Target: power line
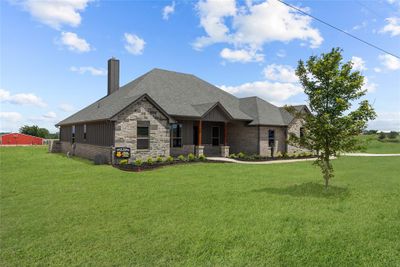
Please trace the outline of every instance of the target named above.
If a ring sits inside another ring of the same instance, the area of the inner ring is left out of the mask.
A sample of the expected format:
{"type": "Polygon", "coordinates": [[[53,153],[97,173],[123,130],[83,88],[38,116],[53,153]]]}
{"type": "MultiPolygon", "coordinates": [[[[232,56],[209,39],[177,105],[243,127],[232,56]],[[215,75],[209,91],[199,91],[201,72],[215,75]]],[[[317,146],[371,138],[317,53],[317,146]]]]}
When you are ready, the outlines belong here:
{"type": "Polygon", "coordinates": [[[301,13],[314,19],[330,27],[347,35],[357,40],[362,42],[367,45],[379,50],[382,52],[383,52],[399,59],[400,59],[400,56],[397,55],[390,52],[375,45],[356,36],[335,26],[316,17],[300,9],[285,2],[281,0],[276,0],[283,4],[291,8],[296,10],[301,13]]]}

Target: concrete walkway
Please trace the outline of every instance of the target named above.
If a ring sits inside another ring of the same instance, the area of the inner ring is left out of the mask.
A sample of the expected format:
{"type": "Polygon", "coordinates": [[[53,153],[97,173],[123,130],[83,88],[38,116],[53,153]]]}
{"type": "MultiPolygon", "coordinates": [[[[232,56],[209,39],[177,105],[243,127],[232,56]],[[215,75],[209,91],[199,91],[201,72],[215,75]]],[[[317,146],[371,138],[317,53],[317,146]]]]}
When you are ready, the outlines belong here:
{"type": "Polygon", "coordinates": [[[379,154],[363,153],[344,153],[340,155],[345,156],[354,156],[359,157],[357,156],[366,157],[386,157],[391,156],[389,157],[396,156],[400,156],[400,154],[379,154]]]}
{"type": "Polygon", "coordinates": [[[307,161],[313,161],[316,159],[314,158],[300,159],[280,160],[260,161],[242,161],[229,158],[219,157],[207,157],[208,160],[215,161],[220,161],[230,163],[249,164],[266,164],[285,163],[289,163],[307,161]]]}

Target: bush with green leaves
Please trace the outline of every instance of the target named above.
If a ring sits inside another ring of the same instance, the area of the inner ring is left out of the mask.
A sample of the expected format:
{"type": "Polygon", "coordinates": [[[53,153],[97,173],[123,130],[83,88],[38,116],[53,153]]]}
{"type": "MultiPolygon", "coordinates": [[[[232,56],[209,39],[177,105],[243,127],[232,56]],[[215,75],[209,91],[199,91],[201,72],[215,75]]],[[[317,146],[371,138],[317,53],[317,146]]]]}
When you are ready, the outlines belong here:
{"type": "Polygon", "coordinates": [[[119,163],[120,165],[124,165],[128,164],[128,160],[127,159],[123,159],[119,161],[119,163]]]}
{"type": "Polygon", "coordinates": [[[187,157],[188,161],[195,161],[196,160],[196,156],[192,153],[189,153],[187,157]]]}
{"type": "Polygon", "coordinates": [[[378,139],[382,141],[383,140],[386,138],[386,134],[384,132],[380,132],[378,136],[378,139]]]}
{"type": "Polygon", "coordinates": [[[275,155],[276,158],[280,158],[283,157],[282,153],[278,151],[275,155]]]}
{"type": "Polygon", "coordinates": [[[168,156],[165,161],[168,163],[172,163],[174,160],[175,159],[171,156],[168,156]]]}
{"type": "Polygon", "coordinates": [[[243,159],[246,155],[246,154],[242,152],[239,152],[236,156],[238,157],[236,158],[243,159]]]}
{"type": "Polygon", "coordinates": [[[181,155],[180,155],[176,158],[180,161],[186,161],[186,160],[185,156],[181,155]]]}
{"type": "Polygon", "coordinates": [[[204,155],[199,155],[198,159],[201,161],[205,161],[206,160],[206,156],[204,155]]]}
{"type": "Polygon", "coordinates": [[[399,134],[399,133],[395,131],[390,131],[392,132],[388,133],[388,138],[391,139],[396,139],[399,134]]]}
{"type": "Polygon", "coordinates": [[[149,157],[146,162],[147,162],[148,165],[153,165],[154,163],[154,162],[153,158],[149,157]]]}
{"type": "Polygon", "coordinates": [[[163,157],[162,156],[158,156],[156,159],[157,164],[158,163],[162,163],[163,161],[163,157]]]}
{"type": "Polygon", "coordinates": [[[141,166],[143,163],[144,162],[140,159],[136,159],[134,163],[135,163],[136,166],[141,166]]]}
{"type": "Polygon", "coordinates": [[[237,157],[237,155],[233,153],[229,155],[229,158],[234,159],[238,158],[237,157]]]}

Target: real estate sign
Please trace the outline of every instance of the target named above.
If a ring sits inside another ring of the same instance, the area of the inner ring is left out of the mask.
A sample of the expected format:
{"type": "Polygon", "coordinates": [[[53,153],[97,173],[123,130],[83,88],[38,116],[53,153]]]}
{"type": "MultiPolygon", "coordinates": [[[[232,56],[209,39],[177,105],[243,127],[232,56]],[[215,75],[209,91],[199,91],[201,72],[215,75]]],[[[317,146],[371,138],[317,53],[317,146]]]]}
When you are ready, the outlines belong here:
{"type": "Polygon", "coordinates": [[[118,158],[130,158],[131,152],[130,148],[128,147],[116,147],[115,150],[115,157],[118,158]]]}

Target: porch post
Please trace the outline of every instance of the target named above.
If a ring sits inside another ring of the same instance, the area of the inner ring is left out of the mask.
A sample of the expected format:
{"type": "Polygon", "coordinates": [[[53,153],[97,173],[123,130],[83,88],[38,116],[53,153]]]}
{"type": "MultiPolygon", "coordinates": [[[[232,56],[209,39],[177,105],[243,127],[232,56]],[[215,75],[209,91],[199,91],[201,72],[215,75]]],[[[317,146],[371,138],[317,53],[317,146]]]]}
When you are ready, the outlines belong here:
{"type": "Polygon", "coordinates": [[[198,145],[201,146],[202,144],[202,120],[199,120],[198,133],[198,145]]]}
{"type": "Polygon", "coordinates": [[[227,138],[228,126],[227,128],[228,122],[225,122],[224,125],[224,135],[223,144],[224,145],[220,146],[221,152],[221,156],[224,157],[228,157],[229,155],[229,146],[227,144],[227,138]]]}
{"type": "Polygon", "coordinates": [[[195,152],[196,156],[199,156],[204,155],[204,146],[202,144],[202,120],[199,120],[198,129],[198,144],[195,148],[195,152]]]}
{"type": "Polygon", "coordinates": [[[225,122],[224,125],[224,146],[227,146],[227,133],[228,129],[227,124],[229,123],[225,122]]]}

